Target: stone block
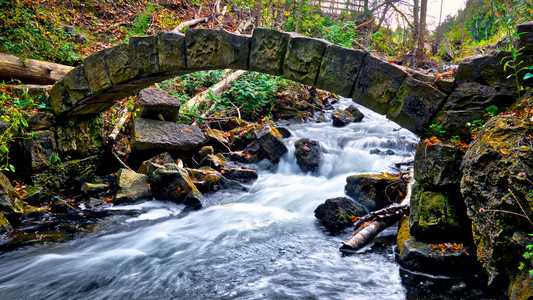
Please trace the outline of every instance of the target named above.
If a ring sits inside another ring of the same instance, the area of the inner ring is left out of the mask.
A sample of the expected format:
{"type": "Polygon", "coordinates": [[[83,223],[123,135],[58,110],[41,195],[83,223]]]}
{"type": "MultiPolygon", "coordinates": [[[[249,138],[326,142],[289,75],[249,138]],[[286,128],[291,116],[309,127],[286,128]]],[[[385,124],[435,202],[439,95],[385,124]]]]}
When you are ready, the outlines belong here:
{"type": "Polygon", "coordinates": [[[484,85],[516,88],[516,82],[514,77],[512,76],[513,72],[510,67],[504,72],[504,64],[511,59],[512,55],[509,51],[499,51],[491,55],[477,56],[468,58],[459,63],[458,69],[455,77],[455,81],[458,85],[469,82],[476,82],[484,85]]]}
{"type": "Polygon", "coordinates": [[[158,41],[159,57],[159,61],[160,71],[168,71],[187,68],[186,61],[186,54],[185,37],[183,34],[174,32],[158,32],[157,35],[158,41]]]}
{"type": "Polygon", "coordinates": [[[523,48],[524,51],[533,51],[533,21],[529,21],[531,22],[524,23],[517,25],[517,34],[519,34],[519,48],[523,48]]]}
{"type": "Polygon", "coordinates": [[[132,141],[133,148],[140,151],[147,150],[165,150],[179,152],[187,152],[200,147],[205,140],[204,135],[199,128],[195,126],[191,126],[169,122],[145,119],[137,117],[134,122],[134,127],[132,141]]]}
{"type": "Polygon", "coordinates": [[[62,157],[66,156],[79,157],[86,157],[97,154],[102,150],[106,142],[106,137],[104,131],[104,122],[102,116],[97,116],[89,118],[78,118],[74,117],[67,120],[62,124],[57,126],[57,148],[62,157]]]}
{"type": "Polygon", "coordinates": [[[51,89],[49,93],[50,97],[50,105],[55,115],[58,116],[63,114],[68,111],[74,107],[74,105],[71,101],[71,99],[65,87],[62,79],[56,82],[51,89]]]}
{"type": "Polygon", "coordinates": [[[446,190],[450,186],[459,184],[462,176],[460,169],[463,154],[462,151],[452,145],[442,144],[444,143],[432,144],[428,144],[421,141],[416,150],[414,166],[414,176],[416,180],[422,183],[432,185],[441,188],[441,190],[446,190]]]}
{"type": "Polygon", "coordinates": [[[434,123],[437,125],[442,125],[442,129],[445,130],[447,135],[452,136],[458,135],[465,138],[470,138],[470,130],[466,126],[467,123],[476,120],[484,119],[484,115],[487,113],[486,108],[492,105],[498,107],[499,111],[503,111],[509,107],[514,103],[518,96],[515,88],[495,87],[491,87],[473,82],[461,84],[451,93],[446,102],[435,118],[434,123]]]}
{"type": "Polygon", "coordinates": [[[345,97],[351,97],[353,88],[365,57],[368,53],[363,51],[346,48],[335,45],[330,45],[327,48],[322,61],[318,78],[316,85],[317,88],[323,89],[345,97]]]}
{"type": "Polygon", "coordinates": [[[218,48],[220,32],[221,31],[213,29],[188,29],[185,36],[186,46],[187,68],[192,69],[204,70],[207,69],[219,69],[219,63],[218,48]]]}
{"type": "Polygon", "coordinates": [[[292,80],[308,85],[315,85],[318,75],[320,67],[326,48],[330,43],[324,40],[311,38],[292,33],[288,41],[287,51],[284,60],[282,77],[292,80]]]}
{"type": "Polygon", "coordinates": [[[132,62],[131,60],[132,77],[137,77],[154,73],[159,72],[158,41],[157,36],[153,36],[139,37],[131,37],[129,41],[129,49],[130,47],[132,62]]]}
{"type": "Polygon", "coordinates": [[[93,54],[87,57],[83,62],[85,73],[91,89],[91,94],[96,94],[101,92],[112,85],[111,78],[110,80],[105,60],[105,52],[101,51],[93,54]]]}
{"type": "Polygon", "coordinates": [[[393,102],[387,112],[387,118],[397,123],[401,126],[415,133],[419,134],[424,133],[424,129],[427,128],[435,116],[441,104],[447,97],[447,95],[427,84],[417,80],[411,77],[407,77],[404,81],[393,102]]]}
{"type": "Polygon", "coordinates": [[[70,103],[75,104],[86,97],[90,94],[90,87],[85,73],[84,66],[78,66],[72,70],[63,77],[64,86],[71,99],[70,98],[70,103]]]}
{"type": "Polygon", "coordinates": [[[364,60],[362,68],[356,81],[352,95],[353,101],[380,114],[385,114],[388,110],[403,82],[407,75],[402,69],[391,64],[382,61],[367,54],[364,60]]]}
{"type": "Polygon", "coordinates": [[[122,44],[117,46],[103,50],[104,54],[104,58],[106,65],[108,69],[110,79],[113,85],[125,82],[133,78],[134,74],[132,63],[132,55],[129,44],[122,44]]]}
{"type": "Polygon", "coordinates": [[[254,28],[251,45],[249,68],[251,70],[278,76],[282,74],[282,67],[284,58],[286,54],[288,41],[290,34],[285,32],[261,28],[254,28]]]}
{"type": "Polygon", "coordinates": [[[418,182],[413,186],[410,210],[410,217],[409,226],[410,234],[414,236],[419,240],[438,243],[448,241],[460,241],[464,240],[468,227],[462,226],[463,222],[466,218],[466,209],[463,203],[457,186],[457,195],[452,195],[450,188],[448,192],[441,192],[430,190],[418,182]]]}
{"type": "Polygon", "coordinates": [[[137,173],[128,169],[122,168],[117,173],[117,180],[116,185],[117,191],[113,203],[117,204],[126,203],[132,203],[141,200],[149,198],[151,194],[149,186],[149,177],[146,175],[137,173]]]}
{"type": "Polygon", "coordinates": [[[156,88],[148,88],[141,90],[135,104],[135,110],[139,109],[138,116],[150,119],[159,120],[159,115],[166,121],[176,122],[177,121],[180,105],[179,101],[164,91],[156,88]]]}
{"type": "Polygon", "coordinates": [[[218,64],[223,68],[237,69],[246,70],[249,68],[248,63],[250,55],[251,42],[251,38],[247,36],[235,34],[226,31],[221,29],[219,33],[218,58],[218,64]]]}

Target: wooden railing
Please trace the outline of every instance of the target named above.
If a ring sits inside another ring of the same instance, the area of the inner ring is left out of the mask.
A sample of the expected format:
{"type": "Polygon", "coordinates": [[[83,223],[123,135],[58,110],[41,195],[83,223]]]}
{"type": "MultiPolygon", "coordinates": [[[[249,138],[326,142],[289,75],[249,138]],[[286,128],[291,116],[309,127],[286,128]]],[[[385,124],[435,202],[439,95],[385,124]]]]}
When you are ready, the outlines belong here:
{"type": "Polygon", "coordinates": [[[343,12],[350,13],[357,12],[362,9],[362,5],[359,0],[316,0],[311,3],[320,7],[322,11],[328,13],[339,14],[343,12]]]}

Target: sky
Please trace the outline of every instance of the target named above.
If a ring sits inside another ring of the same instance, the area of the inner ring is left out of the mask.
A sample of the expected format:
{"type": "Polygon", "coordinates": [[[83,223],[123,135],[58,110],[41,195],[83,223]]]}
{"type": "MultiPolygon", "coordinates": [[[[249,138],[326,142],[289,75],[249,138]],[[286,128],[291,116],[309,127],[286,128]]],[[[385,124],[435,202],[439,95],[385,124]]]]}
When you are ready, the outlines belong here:
{"type": "MultiPolygon", "coordinates": [[[[434,30],[438,24],[439,20],[439,14],[440,10],[441,0],[428,0],[428,30],[434,30]]],[[[442,22],[447,15],[452,15],[456,14],[458,10],[463,8],[465,4],[466,0],[443,0],[442,15],[442,22]]]]}

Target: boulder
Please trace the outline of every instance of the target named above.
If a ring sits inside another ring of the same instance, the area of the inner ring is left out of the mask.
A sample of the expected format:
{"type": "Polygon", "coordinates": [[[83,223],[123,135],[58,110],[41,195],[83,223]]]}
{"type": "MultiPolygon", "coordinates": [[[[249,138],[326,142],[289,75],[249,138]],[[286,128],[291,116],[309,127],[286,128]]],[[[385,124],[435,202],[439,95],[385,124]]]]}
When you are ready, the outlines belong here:
{"type": "Polygon", "coordinates": [[[167,152],[164,152],[150,159],[143,162],[137,171],[137,173],[148,175],[150,177],[151,177],[153,172],[157,169],[164,166],[165,164],[170,163],[174,163],[174,161],[171,155],[167,152]]]}
{"type": "Polygon", "coordinates": [[[40,131],[34,131],[31,138],[23,140],[23,153],[25,169],[31,171],[38,170],[49,166],[53,163],[58,163],[58,155],[55,137],[53,132],[50,130],[42,130],[40,131]]]}
{"type": "Polygon", "coordinates": [[[211,167],[212,168],[220,171],[220,169],[224,167],[226,163],[226,160],[223,154],[219,153],[215,155],[209,154],[203,158],[200,162],[200,165],[203,166],[211,167]]]}
{"type": "Polygon", "coordinates": [[[192,181],[187,170],[174,164],[165,164],[164,166],[158,169],[153,173],[151,186],[153,195],[156,198],[160,200],[167,200],[178,203],[184,204],[194,209],[200,209],[203,205],[202,195],[192,181]]]}
{"type": "Polygon", "coordinates": [[[462,176],[460,168],[462,160],[463,152],[452,145],[448,145],[443,143],[431,144],[422,141],[420,141],[416,150],[414,165],[414,177],[417,181],[446,189],[449,186],[459,184],[462,176]]]}
{"type": "Polygon", "coordinates": [[[229,180],[219,172],[215,170],[208,167],[205,167],[201,169],[187,169],[190,177],[196,187],[202,192],[207,192],[216,191],[223,188],[233,188],[241,190],[246,190],[239,182],[233,180],[229,180]]]}
{"type": "Polygon", "coordinates": [[[23,208],[23,204],[19,196],[16,191],[11,184],[9,180],[4,174],[0,172],[0,212],[6,218],[12,222],[17,220],[22,213],[23,208]]]}
{"type": "Polygon", "coordinates": [[[205,144],[211,145],[212,146],[217,149],[221,149],[222,150],[227,151],[229,143],[226,133],[226,132],[220,130],[209,128],[205,131],[205,135],[206,139],[205,144]]]}
{"type": "Polygon", "coordinates": [[[320,160],[320,146],[319,142],[315,140],[311,140],[307,138],[303,138],[295,141],[295,149],[294,154],[296,158],[297,162],[301,169],[305,172],[313,172],[317,170],[319,166],[320,160]]]}
{"type": "Polygon", "coordinates": [[[61,216],[70,219],[77,219],[82,218],[85,216],[83,212],[79,210],[65,200],[60,198],[56,196],[55,195],[52,199],[49,207],[52,213],[63,215],[61,216]]]}
{"type": "Polygon", "coordinates": [[[128,203],[133,203],[137,201],[149,198],[151,194],[149,186],[149,177],[146,175],[137,173],[133,171],[128,169],[122,168],[117,172],[116,181],[116,193],[114,198],[113,203],[117,204],[128,203]]]}
{"type": "Polygon", "coordinates": [[[511,238],[517,232],[531,232],[531,225],[527,219],[516,215],[525,213],[530,215],[533,207],[533,197],[531,181],[533,174],[533,150],[531,146],[531,127],[526,121],[510,116],[497,116],[488,121],[467,150],[461,166],[463,175],[461,181],[461,191],[467,208],[467,212],[472,224],[473,237],[477,250],[477,258],[486,272],[491,286],[506,288],[510,277],[514,276],[518,269],[519,262],[523,260],[524,247],[511,238]]]}
{"type": "Polygon", "coordinates": [[[349,113],[353,116],[354,119],[353,122],[360,122],[364,118],[364,114],[354,105],[350,105],[344,110],[349,113]]]}
{"type": "Polygon", "coordinates": [[[280,134],[281,134],[283,138],[288,138],[292,136],[291,132],[288,129],[284,127],[279,126],[277,127],[276,128],[280,134]]]}
{"type": "Polygon", "coordinates": [[[134,122],[132,134],[132,144],[134,149],[139,151],[150,150],[158,150],[180,152],[188,152],[200,147],[205,140],[204,135],[198,127],[162,121],[145,119],[141,118],[136,118],[134,122]]]}
{"type": "Polygon", "coordinates": [[[44,197],[43,189],[42,187],[34,186],[28,186],[23,188],[20,192],[23,196],[22,198],[23,202],[33,205],[41,205],[44,197]]]}
{"type": "Polygon", "coordinates": [[[350,123],[355,121],[355,119],[352,114],[344,110],[339,109],[335,109],[332,115],[333,126],[338,127],[342,127],[347,125],[350,123]]]}
{"type": "Polygon", "coordinates": [[[462,202],[462,198],[458,192],[455,196],[453,192],[444,192],[434,191],[423,185],[418,182],[413,185],[410,209],[409,229],[411,234],[421,241],[436,242],[464,241],[469,235],[469,227],[465,225],[466,211],[462,202]]]}
{"type": "Polygon", "coordinates": [[[356,202],[346,197],[339,197],[328,199],[317,207],[314,212],[316,218],[320,219],[327,228],[331,230],[338,230],[343,229],[352,225],[353,221],[351,217],[361,217],[367,213],[366,209],[356,202]]]}
{"type": "Polygon", "coordinates": [[[179,101],[164,91],[156,88],[146,88],[141,90],[135,104],[135,110],[138,110],[138,116],[148,119],[161,120],[173,122],[177,122],[180,105],[179,101]]]}
{"type": "Polygon", "coordinates": [[[214,148],[211,146],[203,146],[199,152],[199,155],[201,159],[203,159],[209,155],[213,155],[214,153],[214,148]]]}
{"type": "Polygon", "coordinates": [[[261,157],[263,156],[274,162],[278,161],[281,156],[288,152],[288,150],[285,144],[281,135],[275,127],[271,123],[267,123],[262,125],[254,131],[258,142],[262,151],[261,157]]]}
{"type": "Polygon", "coordinates": [[[364,206],[367,210],[372,211],[382,208],[390,204],[399,202],[401,199],[401,194],[405,194],[403,184],[402,186],[400,178],[386,174],[376,175],[354,175],[347,177],[346,181],[345,190],[346,195],[354,199],[358,203],[364,206]]]}
{"type": "Polygon", "coordinates": [[[404,268],[411,271],[428,273],[428,274],[452,276],[462,276],[471,275],[475,269],[475,262],[468,247],[460,243],[438,243],[433,244],[420,242],[409,234],[408,219],[404,218],[400,223],[398,228],[397,243],[397,259],[399,264],[404,268]]]}
{"type": "Polygon", "coordinates": [[[258,178],[258,172],[252,169],[238,168],[225,168],[223,171],[224,176],[228,179],[246,183],[254,180],[258,178]]]}
{"type": "Polygon", "coordinates": [[[484,120],[487,113],[486,108],[493,105],[497,107],[499,111],[503,111],[514,103],[517,97],[516,88],[492,87],[473,82],[468,82],[462,84],[455,88],[436,117],[433,123],[437,125],[441,125],[442,130],[445,130],[447,136],[453,136],[458,135],[464,138],[470,138],[470,133],[469,129],[466,124],[475,120],[484,120]]]}

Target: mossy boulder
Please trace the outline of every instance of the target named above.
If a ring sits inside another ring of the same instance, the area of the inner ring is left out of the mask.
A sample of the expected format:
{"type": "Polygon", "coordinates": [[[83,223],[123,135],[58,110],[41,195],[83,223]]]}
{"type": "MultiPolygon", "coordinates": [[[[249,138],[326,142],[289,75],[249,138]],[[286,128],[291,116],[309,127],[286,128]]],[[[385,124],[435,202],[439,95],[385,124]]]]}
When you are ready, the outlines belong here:
{"type": "Polygon", "coordinates": [[[133,203],[145,199],[149,198],[151,194],[149,186],[149,177],[146,175],[137,173],[133,171],[128,169],[122,168],[117,173],[116,180],[116,189],[117,189],[113,203],[117,204],[128,203],[133,203]]]}
{"type": "Polygon", "coordinates": [[[353,116],[354,119],[353,122],[360,122],[363,120],[364,116],[364,114],[354,105],[350,105],[344,110],[349,113],[353,116]]]}
{"type": "Polygon", "coordinates": [[[469,228],[465,226],[466,212],[460,196],[447,192],[434,191],[417,182],[413,186],[411,199],[409,228],[411,235],[415,236],[418,240],[431,242],[456,241],[463,241],[469,228]]]}
{"type": "Polygon", "coordinates": [[[428,273],[429,274],[453,276],[463,276],[470,275],[474,272],[475,261],[472,256],[470,248],[461,243],[435,243],[435,244],[420,242],[409,233],[409,222],[408,218],[403,218],[399,224],[397,238],[397,262],[404,268],[411,271],[428,273]]]}
{"type": "Polygon", "coordinates": [[[166,200],[184,204],[194,209],[200,209],[203,205],[203,199],[202,195],[195,185],[186,169],[182,168],[175,164],[165,164],[164,166],[154,171],[151,180],[152,180],[151,184],[153,196],[160,200],[166,200]]]}
{"type": "Polygon", "coordinates": [[[334,198],[328,199],[317,207],[314,212],[316,218],[320,219],[326,228],[333,230],[339,230],[351,226],[353,222],[351,217],[360,217],[366,214],[367,210],[359,204],[351,199],[343,197],[334,198]]]}
{"type": "Polygon", "coordinates": [[[40,205],[44,197],[43,189],[42,187],[34,186],[29,186],[25,187],[20,191],[23,196],[22,198],[23,202],[33,205],[40,205]]]}
{"type": "Polygon", "coordinates": [[[83,159],[73,160],[60,163],[57,167],[51,168],[32,176],[33,185],[38,186],[43,188],[43,195],[55,195],[59,193],[65,194],[76,193],[80,191],[82,183],[91,181],[95,176],[98,169],[101,164],[101,156],[92,156],[83,159]]]}
{"type": "Polygon", "coordinates": [[[385,174],[376,174],[372,175],[353,175],[346,178],[345,193],[356,201],[370,211],[376,210],[384,207],[390,204],[399,202],[401,199],[401,194],[405,194],[403,186],[400,178],[385,174]]]}
{"type": "Polygon", "coordinates": [[[456,83],[459,85],[466,82],[476,82],[484,85],[504,87],[516,87],[516,82],[512,75],[512,68],[508,68],[504,71],[504,64],[510,61],[512,57],[511,51],[498,51],[489,55],[481,55],[467,58],[460,62],[457,71],[455,78],[456,83]]]}
{"type": "Polygon", "coordinates": [[[23,205],[22,201],[16,191],[11,184],[9,180],[4,174],[0,172],[0,212],[5,217],[12,222],[18,219],[22,213],[23,209],[23,205]]]}
{"type": "Polygon", "coordinates": [[[251,169],[239,168],[226,168],[222,171],[224,172],[224,177],[228,178],[228,179],[246,183],[254,180],[258,178],[258,174],[256,170],[251,169]]]}
{"type": "Polygon", "coordinates": [[[40,130],[32,133],[31,138],[25,139],[23,142],[24,169],[30,171],[35,171],[50,166],[53,162],[57,162],[58,158],[58,155],[55,137],[54,133],[50,130],[40,130]]]}
{"type": "Polygon", "coordinates": [[[0,234],[3,234],[12,231],[13,229],[10,223],[1,211],[0,213],[0,234]]]}
{"type": "Polygon", "coordinates": [[[462,160],[463,152],[453,145],[448,145],[443,143],[431,144],[421,141],[418,145],[416,151],[414,163],[414,176],[417,181],[426,184],[430,184],[438,187],[445,188],[454,185],[459,185],[462,175],[460,168],[462,160]]]}
{"type": "Polygon", "coordinates": [[[338,127],[342,127],[347,125],[350,123],[354,122],[355,120],[354,116],[350,113],[344,110],[339,109],[335,109],[331,116],[332,118],[332,122],[333,126],[338,127]]]}
{"type": "Polygon", "coordinates": [[[533,169],[532,128],[528,122],[511,116],[497,116],[488,121],[485,126],[468,148],[461,166],[463,174],[461,182],[461,188],[468,215],[472,223],[473,236],[477,251],[477,259],[482,265],[488,276],[488,281],[491,286],[502,288],[506,287],[511,276],[517,272],[519,263],[523,258],[524,247],[511,238],[515,232],[531,232],[531,226],[527,219],[516,214],[532,215],[533,199],[532,185],[533,169]]]}
{"type": "Polygon", "coordinates": [[[70,118],[62,124],[57,127],[57,146],[62,158],[69,156],[73,158],[84,158],[93,155],[99,154],[106,142],[106,138],[104,130],[104,125],[103,118],[100,114],[99,116],[86,118],[70,118]]]}

